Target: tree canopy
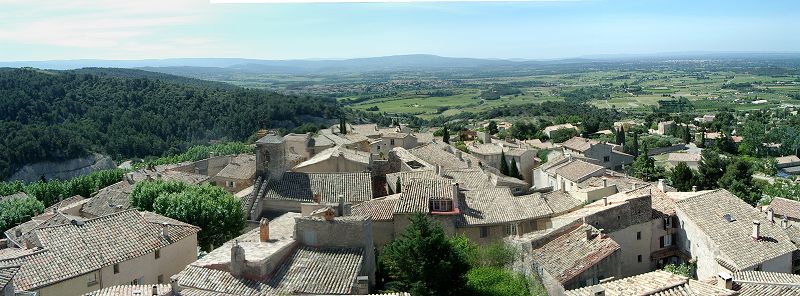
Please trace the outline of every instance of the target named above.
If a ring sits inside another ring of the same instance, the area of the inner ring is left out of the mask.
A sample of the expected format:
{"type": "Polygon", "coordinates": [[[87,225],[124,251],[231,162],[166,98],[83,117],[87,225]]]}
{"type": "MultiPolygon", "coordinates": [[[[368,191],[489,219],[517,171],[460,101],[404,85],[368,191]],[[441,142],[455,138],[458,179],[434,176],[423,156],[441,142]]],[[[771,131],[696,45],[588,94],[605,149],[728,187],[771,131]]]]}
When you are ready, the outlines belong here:
{"type": "Polygon", "coordinates": [[[131,70],[125,75],[107,75],[89,70],[73,71],[46,71],[35,69],[0,69],[0,134],[4,135],[0,140],[0,179],[4,179],[23,165],[47,160],[58,161],[82,156],[92,152],[106,153],[116,159],[174,154],[195,143],[203,143],[212,140],[244,141],[261,128],[293,127],[314,119],[336,118],[342,112],[334,99],[324,98],[288,96],[262,90],[240,88],[161,74],[154,76],[145,71],[131,70]]]}
{"type": "Polygon", "coordinates": [[[208,184],[198,186],[185,184],[177,181],[154,180],[140,182],[136,184],[130,196],[131,205],[140,210],[148,210],[152,209],[155,213],[197,226],[202,229],[198,234],[198,244],[204,250],[208,251],[239,235],[245,226],[245,214],[242,210],[239,200],[222,188],[208,184]]]}

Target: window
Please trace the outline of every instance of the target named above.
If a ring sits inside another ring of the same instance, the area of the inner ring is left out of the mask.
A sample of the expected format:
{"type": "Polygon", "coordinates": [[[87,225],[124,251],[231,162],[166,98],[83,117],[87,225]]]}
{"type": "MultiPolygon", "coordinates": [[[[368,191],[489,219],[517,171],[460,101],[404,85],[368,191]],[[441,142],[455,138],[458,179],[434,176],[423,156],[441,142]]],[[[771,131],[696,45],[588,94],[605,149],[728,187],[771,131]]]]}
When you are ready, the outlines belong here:
{"type": "Polygon", "coordinates": [[[671,234],[673,235],[667,235],[660,237],[660,248],[672,246],[674,244],[675,234],[671,234]]]}
{"type": "Polygon", "coordinates": [[[142,278],[138,278],[133,280],[130,282],[130,285],[138,285],[142,283],[143,282],[142,278]]]}
{"type": "Polygon", "coordinates": [[[664,228],[665,230],[673,227],[673,222],[671,217],[668,217],[663,219],[664,224],[664,228]]]}
{"type": "Polygon", "coordinates": [[[226,181],[226,183],[227,187],[231,188],[235,187],[235,182],[233,181],[226,181]]]}
{"type": "Polygon", "coordinates": [[[430,204],[431,211],[438,212],[447,212],[452,211],[452,201],[450,200],[432,200],[430,201],[431,205],[430,204]]]}
{"type": "Polygon", "coordinates": [[[640,231],[636,233],[636,238],[637,240],[641,240],[641,233],[640,231]]]}
{"type": "Polygon", "coordinates": [[[637,255],[637,262],[642,262],[642,255],[637,255]]]}
{"type": "Polygon", "coordinates": [[[157,282],[158,284],[162,284],[164,283],[163,278],[163,274],[161,274],[157,276],[157,282]]]}
{"type": "Polygon", "coordinates": [[[160,257],[160,249],[156,249],[158,250],[155,250],[155,259],[159,259],[160,257]]]}
{"type": "Polygon", "coordinates": [[[87,282],[87,286],[91,286],[97,284],[98,282],[98,276],[97,272],[92,272],[86,275],[87,282]]]}
{"type": "Polygon", "coordinates": [[[119,264],[114,264],[113,267],[113,272],[114,274],[118,274],[120,272],[119,269],[119,264]]]}
{"type": "Polygon", "coordinates": [[[506,227],[506,235],[516,235],[517,233],[517,225],[515,224],[507,224],[506,227]]]}
{"type": "Polygon", "coordinates": [[[390,145],[393,146],[395,145],[395,140],[394,139],[390,139],[390,145]]]}
{"type": "Polygon", "coordinates": [[[603,162],[608,162],[610,161],[610,157],[608,156],[604,156],[603,158],[603,162]]]}
{"type": "Polygon", "coordinates": [[[480,229],[480,237],[483,238],[488,237],[489,235],[489,228],[486,226],[481,226],[480,229]]]}

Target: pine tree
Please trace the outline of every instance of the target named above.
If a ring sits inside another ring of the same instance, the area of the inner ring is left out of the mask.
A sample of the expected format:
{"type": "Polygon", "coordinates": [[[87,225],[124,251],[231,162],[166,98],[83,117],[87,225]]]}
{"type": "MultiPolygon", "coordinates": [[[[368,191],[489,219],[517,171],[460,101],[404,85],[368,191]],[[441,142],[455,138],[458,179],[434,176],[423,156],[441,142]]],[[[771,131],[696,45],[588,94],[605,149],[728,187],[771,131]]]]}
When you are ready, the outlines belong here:
{"type": "Polygon", "coordinates": [[[688,125],[684,128],[683,133],[683,140],[685,144],[689,144],[691,142],[691,138],[690,129],[688,125]]]}
{"type": "Polygon", "coordinates": [[[688,191],[692,189],[694,177],[694,172],[683,162],[679,162],[672,170],[670,176],[670,180],[673,186],[679,191],[688,191]]]}
{"type": "Polygon", "coordinates": [[[509,170],[509,166],[505,156],[504,151],[501,151],[501,156],[500,169],[499,167],[500,172],[504,175],[509,176],[510,171],[509,170]]]}
{"type": "Polygon", "coordinates": [[[509,170],[509,176],[519,179],[522,179],[522,177],[517,167],[517,164],[515,158],[512,158],[511,163],[509,170]]]}
{"type": "Polygon", "coordinates": [[[490,121],[488,124],[487,128],[487,132],[492,135],[494,135],[498,133],[499,132],[497,124],[495,121],[490,121]]]}
{"type": "Polygon", "coordinates": [[[447,127],[443,127],[443,142],[444,142],[448,144],[450,143],[450,136],[449,131],[447,127]]]}

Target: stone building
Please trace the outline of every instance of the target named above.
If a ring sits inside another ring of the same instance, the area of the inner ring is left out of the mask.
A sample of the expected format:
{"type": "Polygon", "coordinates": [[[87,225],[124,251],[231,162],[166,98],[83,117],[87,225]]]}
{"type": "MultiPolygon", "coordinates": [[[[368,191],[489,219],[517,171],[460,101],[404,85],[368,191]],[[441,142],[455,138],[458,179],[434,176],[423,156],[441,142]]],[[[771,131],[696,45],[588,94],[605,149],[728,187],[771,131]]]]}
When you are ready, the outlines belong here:
{"type": "Polygon", "coordinates": [[[516,163],[518,170],[528,184],[532,184],[532,172],[533,168],[537,163],[536,158],[537,150],[531,149],[511,147],[506,147],[499,143],[487,143],[479,144],[474,142],[466,147],[471,154],[480,159],[482,163],[500,169],[501,159],[504,152],[507,164],[510,166],[512,162],[516,163]]]}
{"type": "Polygon", "coordinates": [[[735,291],[678,275],[664,271],[659,270],[629,277],[614,280],[578,289],[566,291],[566,296],[595,296],[599,295],[610,296],[649,295],[671,295],[694,296],[727,296],[740,295],[735,291]]]}
{"type": "Polygon", "coordinates": [[[129,283],[144,284],[166,283],[170,277],[197,258],[197,227],[152,213],[140,213],[134,210],[128,210],[88,220],[72,220],[64,224],[35,228],[25,235],[22,244],[25,248],[17,248],[16,256],[4,256],[0,261],[0,266],[20,266],[14,278],[16,289],[38,293],[42,296],[55,295],[79,295],[110,286],[129,283]]]}
{"type": "Polygon", "coordinates": [[[700,280],[712,278],[723,272],[731,274],[741,271],[752,270],[791,273],[793,254],[797,249],[788,236],[775,221],[767,219],[757,210],[726,190],[718,189],[712,191],[696,193],[675,202],[677,215],[680,222],[680,228],[678,232],[678,245],[683,252],[692,256],[697,262],[697,275],[700,280]]]}
{"type": "Polygon", "coordinates": [[[295,166],[292,171],[296,172],[319,173],[323,172],[332,173],[342,173],[367,172],[372,162],[371,155],[366,152],[348,149],[341,146],[337,146],[325,150],[315,155],[309,159],[295,166]]]}
{"type": "Polygon", "coordinates": [[[374,283],[375,261],[372,238],[371,220],[363,216],[348,216],[344,217],[332,215],[310,216],[288,212],[272,221],[262,220],[258,227],[226,243],[206,256],[192,263],[172,279],[172,290],[183,295],[208,295],[212,293],[238,295],[277,295],[296,294],[311,295],[352,294],[367,295],[374,283]]]}
{"type": "Polygon", "coordinates": [[[610,169],[617,170],[621,170],[623,166],[633,163],[634,156],[621,152],[621,146],[613,145],[606,143],[580,137],[574,137],[561,144],[564,150],[564,154],[590,162],[604,167],[610,169]]]}

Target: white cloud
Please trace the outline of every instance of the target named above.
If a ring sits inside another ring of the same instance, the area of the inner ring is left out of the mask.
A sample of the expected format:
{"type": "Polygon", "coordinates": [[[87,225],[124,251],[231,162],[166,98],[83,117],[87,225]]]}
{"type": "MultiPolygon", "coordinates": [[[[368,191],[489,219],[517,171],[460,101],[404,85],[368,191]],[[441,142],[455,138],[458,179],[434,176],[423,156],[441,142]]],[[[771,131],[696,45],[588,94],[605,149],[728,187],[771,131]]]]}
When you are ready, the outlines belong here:
{"type": "Polygon", "coordinates": [[[121,58],[176,55],[180,52],[192,51],[197,49],[187,49],[186,46],[202,47],[212,44],[213,40],[191,36],[181,36],[170,38],[169,30],[185,26],[201,23],[209,18],[209,2],[201,0],[145,0],[127,1],[51,0],[34,2],[25,0],[0,0],[0,44],[36,45],[81,50],[101,50],[108,55],[101,58],[121,58]]]}

